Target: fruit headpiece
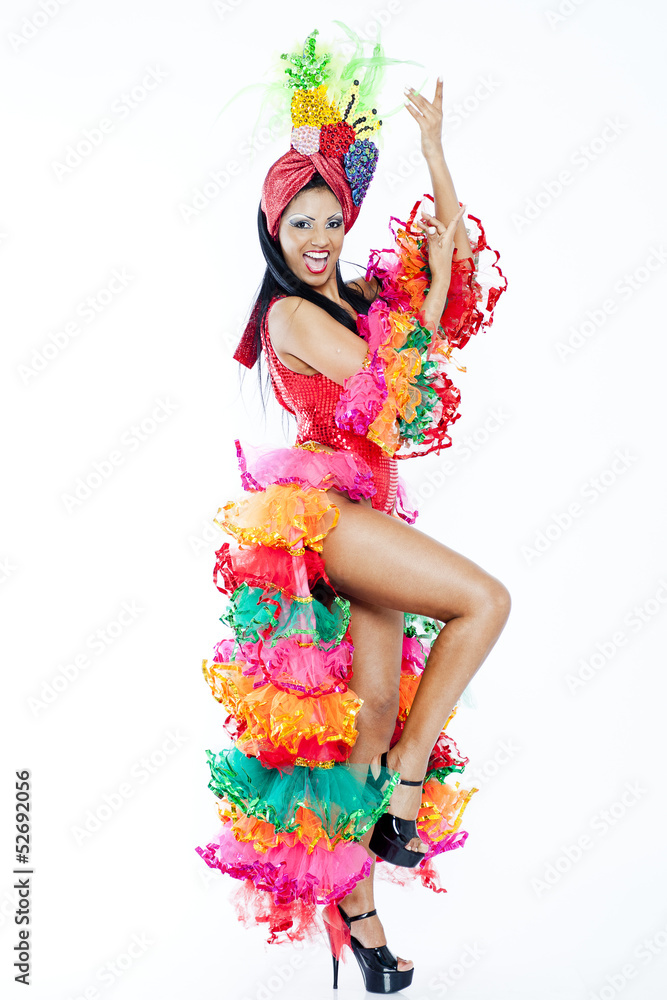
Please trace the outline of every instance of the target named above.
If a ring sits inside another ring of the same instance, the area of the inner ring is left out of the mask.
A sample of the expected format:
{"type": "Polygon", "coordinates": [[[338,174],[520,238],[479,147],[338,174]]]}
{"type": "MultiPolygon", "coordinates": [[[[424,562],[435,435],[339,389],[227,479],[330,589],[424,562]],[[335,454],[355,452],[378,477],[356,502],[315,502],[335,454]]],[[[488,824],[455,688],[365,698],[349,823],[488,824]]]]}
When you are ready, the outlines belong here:
{"type": "MultiPolygon", "coordinates": [[[[264,181],[261,202],[270,236],[276,241],[283,211],[295,195],[306,185],[316,172],[322,176],[340,202],[346,233],[356,220],[377,165],[378,148],[375,142],[381,125],[375,105],[385,66],[399,64],[422,65],[418,62],[385,57],[380,42],[375,42],[371,56],[364,55],[364,41],[341,21],[336,21],[354,47],[353,55],[346,60],[335,53],[318,54],[316,50],[316,29],[307,37],[301,53],[281,55],[289,64],[284,71],[288,78],[287,82],[266,85],[267,97],[285,106],[285,88],[293,90],[290,107],[291,125],[291,148],[271,166],[264,181]]],[[[233,357],[240,363],[251,369],[258,358],[259,302],[258,298],[233,357]]],[[[387,114],[393,115],[403,107],[402,103],[387,114]]]]}
{"type": "Polygon", "coordinates": [[[354,57],[342,71],[335,87],[329,68],[332,57],[330,53],[316,54],[316,37],[319,31],[315,30],[307,37],[302,53],[280,56],[291,64],[285,70],[288,77],[287,86],[293,89],[291,104],[291,148],[270,169],[264,182],[262,194],[262,208],[266,215],[269,234],[276,239],[282,213],[289,202],[316,172],[322,175],[341,203],[346,232],[354,225],[376,167],[379,151],[371,136],[376,136],[382,123],[373,104],[373,92],[377,90],[377,70],[387,62],[376,47],[372,58],[354,57]],[[362,80],[360,71],[363,67],[366,71],[362,80]]]}

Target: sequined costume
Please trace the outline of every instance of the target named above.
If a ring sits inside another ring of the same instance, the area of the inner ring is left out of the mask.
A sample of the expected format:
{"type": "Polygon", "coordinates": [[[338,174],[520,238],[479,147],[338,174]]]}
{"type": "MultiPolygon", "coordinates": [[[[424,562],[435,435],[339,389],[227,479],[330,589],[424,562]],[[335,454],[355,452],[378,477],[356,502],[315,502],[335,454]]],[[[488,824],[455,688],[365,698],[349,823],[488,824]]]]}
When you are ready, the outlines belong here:
{"type": "Polygon", "coordinates": [[[296,446],[316,448],[317,443],[351,452],[365,461],[369,468],[376,491],[371,500],[373,508],[392,514],[397,497],[398,475],[398,460],[390,457],[376,444],[363,436],[339,427],[335,419],[335,412],[344,388],[320,373],[309,375],[293,371],[282,363],[275,352],[267,329],[269,312],[261,330],[262,341],[274,393],[279,403],[297,418],[296,446]]]}
{"type": "MultiPolygon", "coordinates": [[[[357,330],[370,346],[362,367],[341,386],[323,376],[294,373],[279,361],[264,325],[262,342],[277,400],[298,418],[294,445],[274,448],[236,443],[243,493],[222,505],[215,522],[232,538],[217,550],[213,580],[225,599],[221,620],[226,628],[202,670],[214,696],[222,705],[232,747],[208,753],[211,776],[209,787],[219,799],[220,832],[196,850],[208,865],[241,881],[238,909],[243,920],[267,924],[270,940],[316,932],[315,908],[342,899],[370,871],[370,860],[359,840],[385,810],[399,775],[387,772],[382,792],[347,761],[357,736],[356,719],[362,703],[353,690],[354,648],[349,634],[350,605],[331,585],[322,555],[324,538],[337,524],[339,509],[324,492],[332,487],[355,499],[369,496],[375,509],[413,523],[418,513],[408,509],[397,468],[398,459],[435,451],[451,445],[449,429],[458,417],[459,394],[445,370],[455,366],[452,352],[492,323],[493,309],[506,283],[479,221],[470,215],[472,258],[454,259],[448,297],[437,338],[420,323],[430,275],[422,235],[411,227],[417,205],[407,224],[399,223],[392,249],[372,252],[366,277],[380,281],[380,293],[365,316],[358,316],[357,330]]],[[[419,835],[429,846],[424,861],[404,878],[418,877],[431,888],[439,888],[433,857],[463,845],[468,833],[460,828],[463,811],[474,791],[446,778],[463,770],[466,763],[444,728],[430,756],[418,820],[419,835]]],[[[434,620],[405,613],[399,708],[392,744],[400,737],[432,644],[442,625],[434,620]]]]}

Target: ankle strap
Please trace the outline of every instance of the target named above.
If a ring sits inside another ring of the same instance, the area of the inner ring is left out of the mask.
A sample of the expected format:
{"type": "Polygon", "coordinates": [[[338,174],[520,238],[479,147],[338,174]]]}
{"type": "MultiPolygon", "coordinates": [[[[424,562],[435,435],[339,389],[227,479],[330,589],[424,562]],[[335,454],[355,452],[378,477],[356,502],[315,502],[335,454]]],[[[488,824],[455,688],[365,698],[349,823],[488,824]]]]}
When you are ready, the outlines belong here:
{"type": "Polygon", "coordinates": [[[355,916],[349,917],[347,919],[349,923],[369,917],[374,916],[377,914],[376,908],[372,910],[355,916]]]}
{"type": "MultiPolygon", "coordinates": [[[[424,778],[418,781],[413,781],[407,780],[400,778],[398,783],[408,786],[419,786],[423,785],[424,778]]],[[[387,761],[387,753],[386,751],[381,754],[381,766],[385,768],[388,766],[387,761]]]]}

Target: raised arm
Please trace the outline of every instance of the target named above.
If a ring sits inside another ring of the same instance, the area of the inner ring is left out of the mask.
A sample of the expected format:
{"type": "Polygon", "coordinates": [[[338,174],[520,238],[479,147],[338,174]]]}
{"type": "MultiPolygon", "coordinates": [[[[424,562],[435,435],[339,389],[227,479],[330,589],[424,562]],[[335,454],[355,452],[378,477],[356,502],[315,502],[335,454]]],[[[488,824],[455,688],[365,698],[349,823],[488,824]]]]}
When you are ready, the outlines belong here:
{"type": "MultiPolygon", "coordinates": [[[[406,88],[406,108],[419,125],[421,134],[421,149],[427,163],[432,183],[435,206],[434,211],[435,217],[447,226],[456,215],[459,209],[459,203],[449,169],[446,163],[442,143],[442,119],[443,81],[438,77],[433,101],[430,102],[412,88],[406,88]]],[[[472,257],[472,250],[463,220],[457,224],[454,239],[454,246],[457,251],[457,259],[472,257]]]]}

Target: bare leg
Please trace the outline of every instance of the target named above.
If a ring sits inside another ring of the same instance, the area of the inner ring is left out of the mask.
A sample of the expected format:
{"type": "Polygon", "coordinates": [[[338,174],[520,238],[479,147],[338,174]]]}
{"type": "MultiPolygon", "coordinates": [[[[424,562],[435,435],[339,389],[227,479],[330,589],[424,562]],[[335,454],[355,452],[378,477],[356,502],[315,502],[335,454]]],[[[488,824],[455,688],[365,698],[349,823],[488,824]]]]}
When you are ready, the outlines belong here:
{"type": "MultiPolygon", "coordinates": [[[[385,608],[420,614],[447,623],[433,644],[425,672],[400,740],[389,753],[387,762],[407,779],[418,780],[423,776],[436,739],[466,685],[488,655],[506,623],[510,608],[510,596],[504,585],[471,560],[402,521],[364,505],[352,503],[346,495],[331,489],[327,495],[340,508],[338,523],[323,541],[323,558],[333,586],[356,599],[385,608]]],[[[421,790],[398,785],[389,804],[392,814],[408,819],[417,817],[421,790]]],[[[419,839],[411,841],[411,848],[426,850],[419,839]]]]}
{"type": "MultiPolygon", "coordinates": [[[[400,612],[374,606],[339,592],[341,596],[350,600],[351,608],[350,631],[354,647],[352,690],[365,701],[357,717],[358,737],[350,755],[351,762],[369,763],[373,757],[386,749],[394,731],[398,706],[398,686],[400,673],[404,615],[400,612]]],[[[358,884],[340,903],[349,917],[375,909],[373,886],[375,863],[369,877],[358,884]]],[[[376,916],[354,923],[352,932],[364,947],[378,947],[387,943],[380,918],[376,916]]],[[[413,962],[398,958],[398,970],[413,968],[413,962]]],[[[360,842],[367,847],[370,832],[360,842]]]]}

